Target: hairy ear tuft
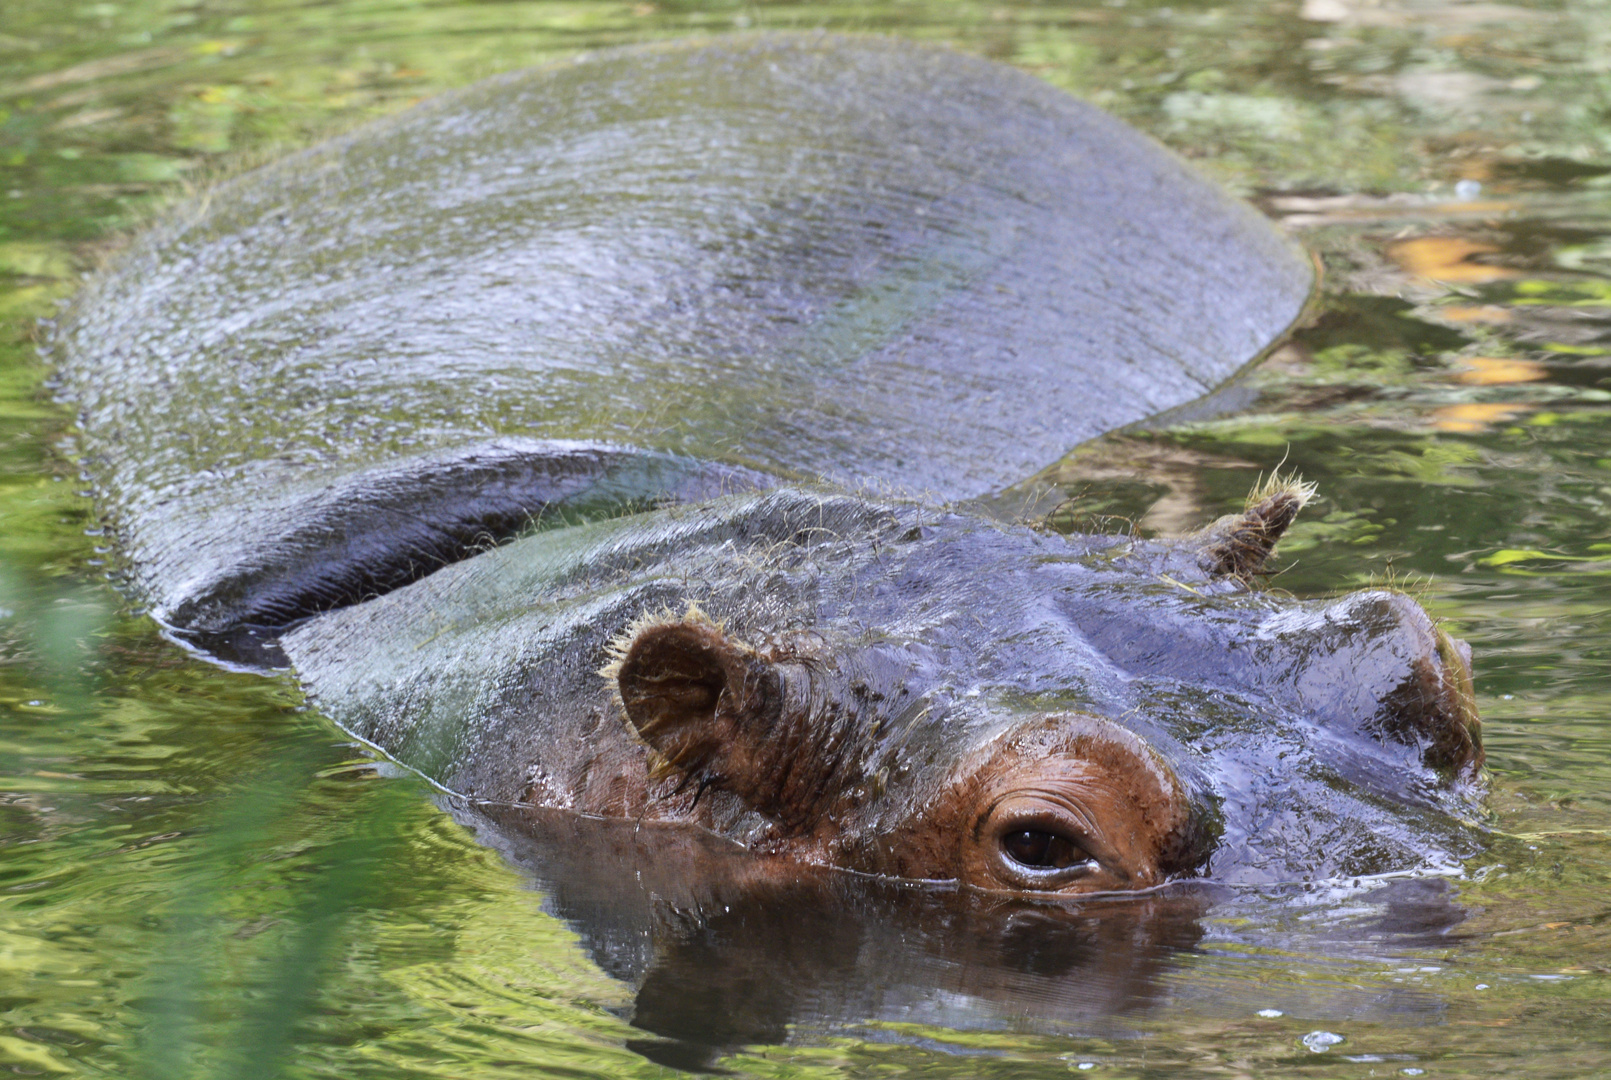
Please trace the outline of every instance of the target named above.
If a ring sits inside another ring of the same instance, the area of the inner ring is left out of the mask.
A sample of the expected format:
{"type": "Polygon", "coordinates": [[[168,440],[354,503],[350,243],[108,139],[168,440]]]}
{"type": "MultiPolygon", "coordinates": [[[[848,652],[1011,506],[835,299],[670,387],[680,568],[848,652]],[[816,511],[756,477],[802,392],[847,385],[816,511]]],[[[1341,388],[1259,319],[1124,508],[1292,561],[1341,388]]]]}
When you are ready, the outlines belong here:
{"type": "Polygon", "coordinates": [[[1221,519],[1205,531],[1200,562],[1204,570],[1213,575],[1235,577],[1245,581],[1263,572],[1264,565],[1278,541],[1295,519],[1299,511],[1316,496],[1316,486],[1296,476],[1283,476],[1277,471],[1250,492],[1244,512],[1221,519]]]}

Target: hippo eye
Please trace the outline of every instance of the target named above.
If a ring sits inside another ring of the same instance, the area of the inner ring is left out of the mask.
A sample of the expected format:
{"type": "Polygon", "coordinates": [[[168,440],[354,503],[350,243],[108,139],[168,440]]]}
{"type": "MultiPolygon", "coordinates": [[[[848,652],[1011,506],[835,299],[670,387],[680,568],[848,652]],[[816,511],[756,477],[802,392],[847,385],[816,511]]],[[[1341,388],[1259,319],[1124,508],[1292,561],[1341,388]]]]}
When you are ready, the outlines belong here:
{"type": "Polygon", "coordinates": [[[1027,829],[1005,833],[1001,838],[1001,847],[1008,857],[1020,865],[1034,869],[1053,870],[1066,869],[1090,862],[1092,857],[1074,841],[1055,833],[1027,829]]]}

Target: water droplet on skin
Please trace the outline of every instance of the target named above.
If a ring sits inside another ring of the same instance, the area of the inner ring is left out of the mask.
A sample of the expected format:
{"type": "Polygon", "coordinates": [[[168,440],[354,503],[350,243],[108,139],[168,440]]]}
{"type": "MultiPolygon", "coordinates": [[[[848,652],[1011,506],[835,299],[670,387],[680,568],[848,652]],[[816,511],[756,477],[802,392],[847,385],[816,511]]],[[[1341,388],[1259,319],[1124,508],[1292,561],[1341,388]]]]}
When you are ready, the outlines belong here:
{"type": "Polygon", "coordinates": [[[1319,1053],[1324,1052],[1335,1046],[1344,1042],[1345,1038],[1338,1034],[1321,1030],[1317,1030],[1305,1035],[1301,1041],[1311,1052],[1319,1053]]]}
{"type": "Polygon", "coordinates": [[[1257,1015],[1264,1018],[1277,1018],[1285,1015],[1282,1010],[1270,1008],[1258,1010],[1257,1015]]]}

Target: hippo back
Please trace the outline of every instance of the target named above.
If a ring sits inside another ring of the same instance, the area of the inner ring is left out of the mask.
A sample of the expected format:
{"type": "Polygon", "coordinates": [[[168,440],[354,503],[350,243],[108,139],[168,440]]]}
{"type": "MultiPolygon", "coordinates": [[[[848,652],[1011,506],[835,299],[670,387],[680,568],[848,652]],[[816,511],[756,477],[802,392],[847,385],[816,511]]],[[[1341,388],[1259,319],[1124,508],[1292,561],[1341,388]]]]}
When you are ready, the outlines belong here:
{"type": "MultiPolygon", "coordinates": [[[[85,453],[149,602],[169,621],[217,581],[270,564],[307,517],[366,502],[412,522],[445,514],[395,499],[417,461],[437,488],[511,488],[489,520],[509,522],[545,500],[522,497],[529,467],[458,479],[455,456],[519,459],[527,447],[574,439],[954,498],[984,494],[1022,478],[1087,438],[1200,396],[1254,358],[1298,316],[1313,283],[1309,262],[1255,213],[1196,176],[1172,155],[1112,118],[1019,71],[953,52],[870,38],[772,35],[607,52],[486,81],[224,184],[141,239],[79,297],[54,342],[68,396],[82,408],[85,453]]],[[[374,519],[334,531],[373,534],[374,519]]]]}

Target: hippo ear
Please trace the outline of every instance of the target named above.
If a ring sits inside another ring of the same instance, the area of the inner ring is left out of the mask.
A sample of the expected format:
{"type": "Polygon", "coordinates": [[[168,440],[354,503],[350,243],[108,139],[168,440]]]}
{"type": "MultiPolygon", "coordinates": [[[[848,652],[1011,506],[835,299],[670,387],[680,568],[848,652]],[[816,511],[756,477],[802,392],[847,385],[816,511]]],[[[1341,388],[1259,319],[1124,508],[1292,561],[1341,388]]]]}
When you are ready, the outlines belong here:
{"type": "Polygon", "coordinates": [[[680,774],[701,789],[712,786],[731,791],[753,808],[794,833],[809,830],[838,791],[842,740],[834,736],[839,726],[812,708],[812,673],[799,663],[774,661],[726,635],[722,629],[693,608],[682,619],[653,619],[631,628],[615,648],[616,661],[605,673],[615,678],[627,721],[659,759],[660,772],[680,774]]]}
{"type": "Polygon", "coordinates": [[[1220,519],[1201,533],[1200,564],[1211,575],[1228,575],[1246,580],[1262,572],[1264,564],[1277,542],[1295,519],[1300,509],[1314,497],[1316,485],[1303,483],[1299,477],[1285,477],[1275,474],[1251,493],[1243,513],[1220,519]]]}

